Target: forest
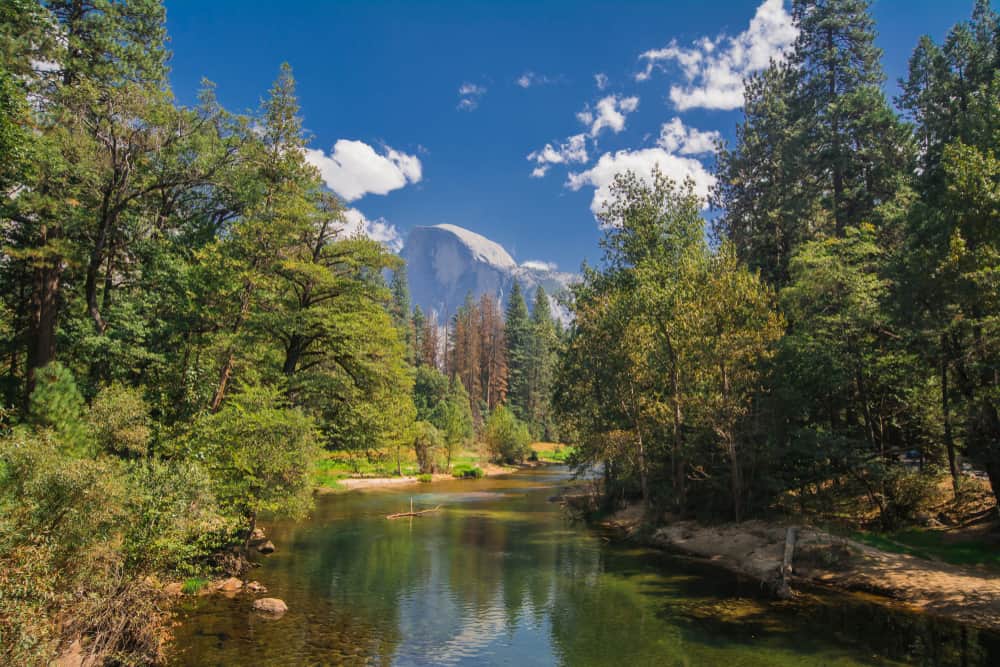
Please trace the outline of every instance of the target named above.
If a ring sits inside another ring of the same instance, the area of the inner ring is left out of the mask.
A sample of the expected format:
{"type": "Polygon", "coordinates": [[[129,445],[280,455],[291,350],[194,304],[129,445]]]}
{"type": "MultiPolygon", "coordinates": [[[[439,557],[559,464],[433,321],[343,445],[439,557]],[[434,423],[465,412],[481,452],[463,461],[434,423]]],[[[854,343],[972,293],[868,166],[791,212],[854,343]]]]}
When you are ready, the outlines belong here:
{"type": "Polygon", "coordinates": [[[258,517],[303,516],[313,503],[313,467],[330,451],[363,458],[387,452],[398,475],[403,461],[415,459],[421,473],[448,471],[459,448],[481,441],[494,461],[524,462],[535,440],[568,443],[577,471],[599,471],[608,507],[638,500],[650,511],[717,522],[783,514],[844,517],[887,531],[908,523],[943,477],[958,498],[983,474],[1000,498],[1000,24],[988,0],[976,0],[969,20],[953,27],[941,45],[926,37],[915,46],[898,99],[889,99],[867,0],[794,0],[799,36],[789,57],[748,78],[736,142],[718,145],[709,216],[691,184],[621,173],[601,214],[603,260],[561,296],[538,289],[529,307],[517,283],[504,307],[493,294],[471,295],[446,323],[411,306],[403,261],[377,241],[345,233],[345,206],[304,157],[311,138],[303,128],[291,67],[284,66],[253,112],[225,110],[206,80],[197,106],[179,105],[170,90],[165,10],[159,0],[8,0],[0,5],[0,396],[0,658],[7,664],[48,664],[68,638],[86,637],[89,651],[111,664],[162,663],[168,646],[170,613],[162,583],[212,572],[242,573],[258,517]],[[565,328],[552,314],[556,298],[573,314],[565,328]]]}
{"type": "Polygon", "coordinates": [[[609,497],[635,497],[683,516],[743,518],[775,510],[832,515],[864,510],[886,530],[910,520],[944,471],[956,497],[975,486],[962,461],[987,475],[994,496],[1000,495],[1000,117],[1000,24],[988,1],[976,1],[970,20],[953,27],[942,45],[923,37],[913,51],[898,100],[888,101],[874,23],[865,0],[792,3],[800,32],[790,56],[746,80],[744,114],[733,145],[719,145],[709,234],[691,184],[621,175],[602,214],[604,260],[600,267],[587,269],[573,296],[575,322],[557,372],[554,400],[582,462],[602,464],[609,497]]]}

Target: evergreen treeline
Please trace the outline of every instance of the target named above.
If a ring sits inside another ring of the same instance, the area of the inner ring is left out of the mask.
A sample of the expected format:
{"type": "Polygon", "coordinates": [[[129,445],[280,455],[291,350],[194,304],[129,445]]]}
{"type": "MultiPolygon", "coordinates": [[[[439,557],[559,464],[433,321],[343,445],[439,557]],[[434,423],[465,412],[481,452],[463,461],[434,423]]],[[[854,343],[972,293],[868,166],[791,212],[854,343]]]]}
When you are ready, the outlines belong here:
{"type": "MultiPolygon", "coordinates": [[[[519,283],[514,282],[506,310],[502,311],[496,295],[484,294],[476,301],[470,293],[445,328],[438,324],[435,314],[428,318],[417,305],[410,316],[409,292],[404,268],[396,270],[391,281],[397,325],[410,343],[409,354],[416,366],[415,400],[419,419],[428,421],[440,431],[448,429],[441,417],[431,418],[435,405],[444,405],[446,387],[452,386],[451,395],[459,393],[464,397],[462,423],[468,422],[484,434],[510,419],[515,430],[524,430],[516,445],[491,446],[491,455],[502,460],[519,461],[528,455],[527,446],[532,439],[556,440],[557,432],[550,405],[554,369],[563,331],[552,313],[549,297],[542,286],[537,287],[530,312],[519,283]]],[[[453,444],[446,448],[448,461],[454,452],[453,444]]],[[[465,429],[467,440],[473,433],[465,429]]]]}
{"type": "Polygon", "coordinates": [[[944,470],[950,473],[956,495],[963,490],[962,457],[987,473],[995,495],[1000,494],[1000,23],[988,0],[976,0],[971,19],[953,28],[942,45],[923,37],[913,53],[895,112],[883,92],[884,77],[867,0],[794,0],[793,13],[801,32],[790,56],[746,81],[744,117],[732,146],[719,145],[712,242],[705,242],[699,202],[690,189],[657,176],[650,185],[628,175],[619,178],[603,215],[605,257],[600,269],[588,269],[575,292],[575,325],[559,369],[555,401],[568,431],[579,445],[580,464],[603,464],[609,497],[633,494],[679,513],[742,516],[781,505],[832,512],[861,497],[887,528],[907,519],[944,470]]]}

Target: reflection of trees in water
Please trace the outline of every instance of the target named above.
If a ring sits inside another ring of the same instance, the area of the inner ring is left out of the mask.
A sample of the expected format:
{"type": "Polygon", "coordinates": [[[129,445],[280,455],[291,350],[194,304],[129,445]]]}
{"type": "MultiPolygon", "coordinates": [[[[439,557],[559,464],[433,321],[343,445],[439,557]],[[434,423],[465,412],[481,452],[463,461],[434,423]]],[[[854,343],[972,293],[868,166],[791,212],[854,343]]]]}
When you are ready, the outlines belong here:
{"type": "MultiPolygon", "coordinates": [[[[797,605],[776,605],[757,598],[758,590],[714,569],[703,569],[639,549],[604,548],[585,530],[571,526],[545,502],[545,491],[495,499],[481,493],[462,502],[454,498],[438,516],[387,522],[383,515],[399,509],[402,496],[396,494],[340,497],[320,502],[311,522],[275,526],[272,536],[279,549],[260,574],[272,594],[286,599],[292,611],[279,621],[252,614],[248,599],[207,601],[196,624],[181,629],[179,644],[197,646],[181,664],[359,664],[367,659],[379,664],[513,662],[517,664],[560,662],[565,665],[648,664],[798,665],[813,659],[832,666],[873,662],[873,653],[921,664],[1000,664],[996,639],[959,626],[824,594],[819,600],[797,605]]],[[[417,504],[436,504],[441,498],[417,498],[417,504]]]]}

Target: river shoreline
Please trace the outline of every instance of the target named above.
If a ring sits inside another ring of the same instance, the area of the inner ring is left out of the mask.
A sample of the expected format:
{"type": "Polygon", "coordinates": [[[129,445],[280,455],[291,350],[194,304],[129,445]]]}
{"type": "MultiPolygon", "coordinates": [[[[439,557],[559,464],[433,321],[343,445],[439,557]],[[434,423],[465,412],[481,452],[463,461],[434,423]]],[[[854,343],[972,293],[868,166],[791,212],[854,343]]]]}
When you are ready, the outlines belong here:
{"type": "Polygon", "coordinates": [[[632,506],[600,521],[598,525],[613,532],[619,539],[637,541],[647,546],[699,560],[756,580],[771,591],[781,579],[789,526],[795,529],[794,546],[787,581],[792,587],[815,587],[866,594],[887,605],[902,605],[910,609],[994,632],[1000,632],[1000,575],[984,566],[961,566],[881,550],[863,543],[810,527],[757,520],[708,526],[689,521],[652,525],[644,520],[638,507],[632,506]]]}
{"type": "MultiPolygon", "coordinates": [[[[338,480],[339,487],[317,486],[314,491],[319,494],[326,494],[387,488],[395,488],[401,486],[432,483],[460,479],[451,473],[433,473],[429,482],[422,481],[418,476],[410,475],[387,477],[349,477],[338,480]]],[[[540,461],[513,465],[481,464],[479,467],[486,477],[492,477],[512,474],[522,470],[546,466],[561,465],[557,462],[540,461]]]]}

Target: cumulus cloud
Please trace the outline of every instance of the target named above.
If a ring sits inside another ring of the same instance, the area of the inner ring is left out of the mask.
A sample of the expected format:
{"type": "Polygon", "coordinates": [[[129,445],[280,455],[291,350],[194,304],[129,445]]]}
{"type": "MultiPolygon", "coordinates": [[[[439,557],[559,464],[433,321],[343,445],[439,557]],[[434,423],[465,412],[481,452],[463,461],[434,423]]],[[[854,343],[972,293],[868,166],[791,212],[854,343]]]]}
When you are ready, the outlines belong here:
{"type": "Polygon", "coordinates": [[[586,135],[578,134],[570,137],[563,143],[556,147],[551,144],[546,144],[542,149],[534,151],[528,154],[527,159],[537,164],[531,173],[532,177],[541,178],[546,174],[552,164],[585,163],[589,159],[586,148],[586,135]]]}
{"type": "Polygon", "coordinates": [[[663,174],[679,182],[689,177],[693,182],[696,194],[707,202],[708,193],[715,182],[715,177],[710,174],[699,160],[693,158],[678,156],[661,147],[655,147],[637,150],[622,150],[612,153],[605,153],[591,169],[577,173],[570,173],[565,187],[575,191],[587,186],[595,187],[590,209],[596,216],[610,199],[610,187],[616,175],[629,171],[644,180],[650,183],[654,169],[658,167],[663,174]]]}
{"type": "Polygon", "coordinates": [[[667,62],[675,62],[687,82],[683,85],[672,85],[669,96],[676,108],[682,110],[697,108],[731,110],[743,105],[744,77],[766,67],[770,61],[783,59],[797,37],[798,31],[791,16],[785,9],[783,0],[765,0],[758,8],[747,29],[734,37],[720,35],[714,39],[704,37],[696,41],[689,47],[681,47],[674,40],[664,48],[647,51],[639,57],[646,62],[645,68],[634,76],[637,81],[644,81],[650,78],[655,69],[662,69],[667,62]]]}
{"type": "Polygon", "coordinates": [[[349,208],[344,212],[345,224],[341,234],[346,237],[352,237],[361,235],[380,242],[393,252],[398,252],[403,246],[402,237],[394,225],[390,224],[382,217],[375,220],[369,220],[365,215],[355,208],[349,208]]]}
{"type": "Polygon", "coordinates": [[[458,88],[459,101],[457,108],[463,111],[472,111],[478,107],[480,99],[486,94],[487,90],[485,86],[469,82],[465,82],[458,88]]]}
{"type": "Polygon", "coordinates": [[[558,267],[556,263],[537,260],[529,260],[521,263],[521,267],[534,270],[545,271],[555,271],[558,267]]]}
{"type": "Polygon", "coordinates": [[[422,178],[422,166],[418,157],[394,150],[386,145],[384,154],[379,153],[369,145],[361,141],[341,139],[335,143],[332,153],[328,154],[319,149],[306,149],[306,160],[318,168],[326,185],[346,201],[353,201],[369,193],[383,195],[412,183],[418,183],[422,178]]]}
{"type": "Polygon", "coordinates": [[[596,73],[594,76],[595,84],[598,89],[603,91],[607,86],[609,82],[608,76],[604,73],[596,73]]]}
{"type": "Polygon", "coordinates": [[[721,138],[719,131],[704,131],[684,125],[680,118],[676,117],[669,122],[662,125],[657,144],[670,153],[679,153],[683,155],[701,155],[714,153],[716,144],[721,138]]]}
{"type": "Polygon", "coordinates": [[[610,95],[601,99],[592,107],[588,104],[582,112],[577,113],[577,118],[581,123],[589,128],[588,132],[591,137],[596,137],[603,129],[608,128],[614,133],[620,133],[625,128],[626,115],[636,110],[639,102],[639,97],[621,97],[617,95],[610,95]]]}

